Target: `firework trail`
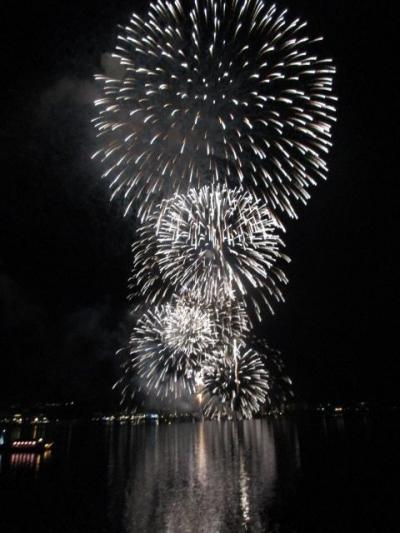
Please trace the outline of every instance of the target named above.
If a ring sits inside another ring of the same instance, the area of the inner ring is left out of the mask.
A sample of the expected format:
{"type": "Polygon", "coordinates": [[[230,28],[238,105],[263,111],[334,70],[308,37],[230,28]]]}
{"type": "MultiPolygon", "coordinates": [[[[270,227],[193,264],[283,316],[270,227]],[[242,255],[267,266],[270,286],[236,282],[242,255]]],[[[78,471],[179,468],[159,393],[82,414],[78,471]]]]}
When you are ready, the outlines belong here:
{"type": "Polygon", "coordinates": [[[149,303],[169,298],[174,292],[189,291],[197,296],[197,300],[215,302],[221,298],[221,293],[236,294],[241,298],[250,292],[249,303],[255,306],[259,316],[260,310],[256,297],[260,297],[272,311],[270,299],[283,300],[280,284],[287,283],[287,278],[276,262],[289,260],[280,250],[284,246],[278,232],[280,226],[265,204],[251,194],[218,186],[206,186],[198,190],[192,189],[185,195],[177,194],[161,203],[159,207],[139,229],[137,242],[133,246],[134,262],[131,286],[136,286],[149,303]]]}
{"type": "Polygon", "coordinates": [[[332,60],[318,56],[318,38],[312,39],[306,34],[306,22],[291,19],[274,5],[268,6],[261,0],[177,0],[169,2],[158,0],[150,4],[147,14],[142,19],[135,12],[119,36],[114,55],[124,73],[118,78],[97,75],[102,96],[96,101],[98,113],[94,121],[101,145],[94,156],[101,160],[113,197],[118,194],[125,196],[127,213],[135,200],[139,199],[139,217],[144,218],[160,198],[187,192],[189,188],[218,183],[253,191],[263,198],[271,209],[295,217],[295,202],[306,203],[310,196],[309,188],[327,175],[326,157],[331,147],[331,128],[335,118],[335,97],[332,93],[335,70],[332,60]]]}

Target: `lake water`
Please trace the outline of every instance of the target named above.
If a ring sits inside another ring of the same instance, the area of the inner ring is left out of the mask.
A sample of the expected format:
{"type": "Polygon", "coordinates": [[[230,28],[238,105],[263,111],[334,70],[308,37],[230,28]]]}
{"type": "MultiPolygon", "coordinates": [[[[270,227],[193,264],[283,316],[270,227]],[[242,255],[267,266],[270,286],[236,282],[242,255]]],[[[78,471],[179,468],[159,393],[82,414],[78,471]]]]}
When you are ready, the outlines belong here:
{"type": "MultiPolygon", "coordinates": [[[[56,444],[49,456],[0,456],[0,532],[69,533],[199,532],[212,533],[245,532],[292,533],[395,532],[400,530],[397,514],[399,505],[399,454],[400,447],[399,420],[397,416],[374,417],[362,416],[326,417],[316,415],[257,420],[238,423],[224,422],[185,423],[155,426],[58,424],[36,428],[37,436],[44,433],[56,444]]],[[[13,428],[24,437],[33,432],[31,428],[13,428]]]]}

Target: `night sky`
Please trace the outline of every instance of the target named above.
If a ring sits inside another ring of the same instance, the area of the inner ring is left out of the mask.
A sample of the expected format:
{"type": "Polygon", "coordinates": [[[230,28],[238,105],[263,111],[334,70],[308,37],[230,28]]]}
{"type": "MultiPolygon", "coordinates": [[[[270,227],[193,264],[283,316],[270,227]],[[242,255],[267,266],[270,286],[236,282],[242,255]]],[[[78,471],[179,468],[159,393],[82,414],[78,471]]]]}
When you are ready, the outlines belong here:
{"type": "MultiPolygon", "coordinates": [[[[112,401],[110,390],[116,371],[115,350],[126,343],[130,324],[126,284],[131,262],[130,246],[134,233],[134,220],[123,219],[120,203],[109,204],[106,183],[100,181],[101,167],[90,159],[96,138],[89,121],[95,113],[92,102],[96,92],[92,74],[100,71],[102,54],[113,50],[117,32],[116,25],[127,23],[132,9],[142,10],[146,1],[61,1],[45,3],[38,1],[23,9],[16,2],[3,3],[1,113],[0,276],[0,406],[15,402],[79,400],[102,406],[112,401]]],[[[336,91],[340,98],[338,123],[334,131],[334,149],[329,159],[331,171],[328,182],[319,184],[308,207],[300,210],[300,221],[288,224],[286,253],[293,259],[287,271],[291,283],[285,289],[286,304],[277,306],[275,318],[267,316],[259,330],[274,347],[281,350],[295,384],[296,398],[314,401],[398,400],[399,325],[398,320],[398,210],[398,121],[399,99],[395,34],[395,3],[391,1],[341,0],[286,0],[278,3],[310,22],[310,33],[325,35],[326,54],[333,57],[338,68],[336,91]]]]}

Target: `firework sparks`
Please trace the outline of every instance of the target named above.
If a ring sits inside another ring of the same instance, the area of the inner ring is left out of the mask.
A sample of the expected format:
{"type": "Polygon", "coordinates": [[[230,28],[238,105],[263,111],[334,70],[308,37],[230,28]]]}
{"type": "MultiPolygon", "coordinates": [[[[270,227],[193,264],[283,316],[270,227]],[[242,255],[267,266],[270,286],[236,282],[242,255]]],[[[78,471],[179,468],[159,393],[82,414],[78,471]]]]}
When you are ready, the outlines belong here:
{"type": "Polygon", "coordinates": [[[138,390],[139,385],[137,381],[137,374],[131,363],[131,358],[129,352],[129,348],[120,348],[116,353],[117,357],[123,361],[120,364],[121,374],[118,379],[114,384],[112,388],[114,390],[118,390],[120,394],[120,406],[125,405],[131,408],[134,404],[134,400],[138,390]]]}
{"type": "Polygon", "coordinates": [[[234,293],[227,293],[223,286],[215,300],[209,301],[203,298],[199,299],[190,292],[186,291],[178,298],[183,301],[187,307],[198,307],[207,312],[210,319],[213,332],[213,348],[221,347],[234,341],[241,342],[248,338],[251,325],[244,302],[240,299],[237,299],[234,293]]]}
{"type": "Polygon", "coordinates": [[[288,375],[280,351],[270,347],[265,339],[253,337],[249,343],[252,349],[256,350],[260,357],[269,376],[269,392],[266,401],[266,406],[270,409],[275,410],[280,410],[285,405],[294,397],[292,380],[288,375]]]}
{"type": "Polygon", "coordinates": [[[306,203],[310,195],[309,188],[327,175],[326,157],[331,147],[331,128],[335,118],[336,97],[332,94],[335,69],[331,59],[320,58],[316,51],[321,38],[311,39],[305,31],[306,23],[290,19],[274,5],[268,6],[261,0],[232,1],[220,0],[170,1],[158,0],[150,4],[148,12],[143,18],[134,13],[119,37],[114,56],[121,66],[121,77],[96,76],[103,95],[96,102],[98,114],[94,121],[101,145],[96,155],[104,166],[104,177],[108,178],[113,196],[120,193],[126,198],[126,213],[136,198],[140,198],[139,216],[144,217],[161,196],[166,197],[211,183],[226,183],[233,187],[242,186],[261,195],[272,210],[279,210],[296,217],[294,204],[298,201],[306,203]]]}

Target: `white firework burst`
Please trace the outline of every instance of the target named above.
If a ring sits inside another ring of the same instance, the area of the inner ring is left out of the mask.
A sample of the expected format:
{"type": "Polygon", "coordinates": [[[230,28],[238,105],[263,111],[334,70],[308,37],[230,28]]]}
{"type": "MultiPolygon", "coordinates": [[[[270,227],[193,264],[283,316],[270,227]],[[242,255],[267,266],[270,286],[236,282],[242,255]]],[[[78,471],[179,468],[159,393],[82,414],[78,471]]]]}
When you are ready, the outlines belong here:
{"type": "Polygon", "coordinates": [[[196,387],[195,376],[200,368],[202,360],[212,348],[215,342],[215,333],[209,313],[195,306],[187,306],[181,302],[157,306],[142,315],[132,333],[130,340],[130,363],[126,366],[135,370],[142,381],[146,392],[152,392],[159,396],[173,396],[177,398],[185,392],[193,393],[196,387]]]}
{"type": "Polygon", "coordinates": [[[251,349],[247,349],[244,345],[233,343],[222,351],[214,353],[205,363],[203,367],[202,378],[203,385],[201,391],[204,413],[207,417],[214,418],[226,417],[231,418],[252,418],[266,402],[269,391],[269,376],[258,353],[251,349]]]}
{"type": "Polygon", "coordinates": [[[186,193],[189,188],[211,183],[224,183],[256,191],[273,210],[279,209],[295,217],[295,201],[306,203],[310,195],[309,188],[327,175],[326,157],[331,147],[331,128],[336,115],[333,87],[334,66],[331,59],[319,57],[317,50],[321,38],[311,39],[306,32],[306,22],[290,19],[284,11],[261,0],[175,0],[168,2],[158,0],[151,3],[144,18],[134,14],[119,36],[114,57],[119,63],[120,75],[97,75],[102,95],[96,102],[98,114],[94,121],[101,145],[96,153],[104,165],[104,177],[109,178],[112,196],[121,193],[126,197],[126,212],[137,198],[139,215],[144,216],[160,196],[170,196],[175,192],[186,193]]]}
{"type": "Polygon", "coordinates": [[[197,299],[212,302],[218,301],[222,293],[229,294],[249,295],[247,301],[253,303],[260,314],[257,297],[265,301],[271,309],[270,299],[284,300],[279,285],[288,281],[276,262],[289,260],[280,250],[283,244],[278,234],[279,224],[266,205],[250,193],[218,186],[204,186],[199,190],[192,189],[185,195],[176,194],[171,198],[162,202],[157,210],[138,230],[138,241],[133,245],[134,259],[132,286],[137,286],[148,302],[170,297],[173,292],[188,291],[197,295],[197,299]]]}
{"type": "Polygon", "coordinates": [[[215,342],[216,333],[210,310],[202,308],[192,302],[190,305],[182,298],[177,298],[172,305],[170,304],[164,306],[163,311],[163,342],[172,350],[184,353],[188,357],[194,356],[200,359],[212,346],[215,342]]]}

